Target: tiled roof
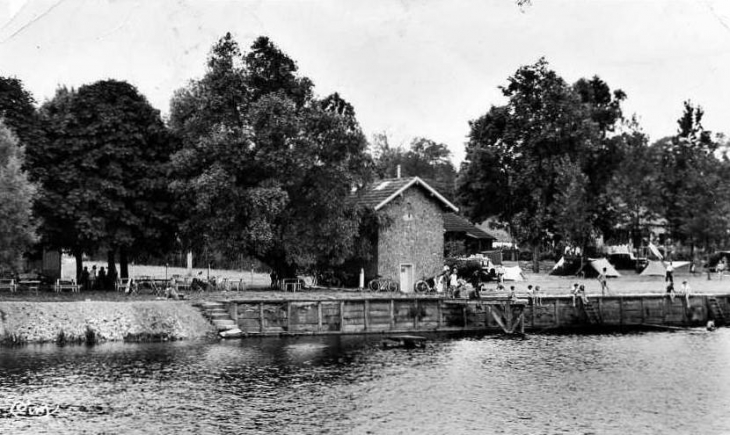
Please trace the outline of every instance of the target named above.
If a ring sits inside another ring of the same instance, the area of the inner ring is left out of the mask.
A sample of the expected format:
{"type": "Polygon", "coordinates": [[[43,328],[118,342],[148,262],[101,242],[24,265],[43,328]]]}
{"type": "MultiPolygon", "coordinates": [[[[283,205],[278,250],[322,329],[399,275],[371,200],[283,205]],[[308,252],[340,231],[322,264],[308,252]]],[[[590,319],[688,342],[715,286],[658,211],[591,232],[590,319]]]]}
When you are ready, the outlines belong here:
{"type": "Polygon", "coordinates": [[[409,178],[391,178],[379,180],[364,189],[366,189],[357,200],[357,203],[378,210],[394,199],[400,194],[409,188],[416,186],[420,187],[431,193],[441,202],[443,207],[458,212],[458,208],[445,198],[428,184],[418,177],[411,177],[409,178]]]}
{"type": "Polygon", "coordinates": [[[491,220],[487,220],[476,226],[481,230],[487,232],[495,238],[495,241],[506,243],[514,243],[514,239],[510,236],[509,232],[503,229],[494,227],[490,225],[491,220]]]}
{"type": "Polygon", "coordinates": [[[444,213],[443,217],[444,219],[444,228],[445,232],[451,232],[466,233],[468,236],[479,239],[485,239],[496,240],[496,237],[493,236],[477,227],[464,218],[454,213],[444,213]]]}

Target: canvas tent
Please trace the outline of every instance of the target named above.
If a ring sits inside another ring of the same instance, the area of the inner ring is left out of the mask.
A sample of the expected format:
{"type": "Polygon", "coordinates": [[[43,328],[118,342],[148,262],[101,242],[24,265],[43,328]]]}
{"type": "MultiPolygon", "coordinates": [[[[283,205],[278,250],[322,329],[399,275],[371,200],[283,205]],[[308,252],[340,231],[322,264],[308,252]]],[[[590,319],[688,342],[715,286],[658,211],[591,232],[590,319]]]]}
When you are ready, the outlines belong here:
{"type": "MultiPolygon", "coordinates": [[[[667,263],[660,261],[649,261],[648,265],[644,269],[640,274],[642,276],[665,276],[666,272],[666,267],[667,263]]],[[[686,261],[673,261],[672,264],[676,272],[680,268],[681,268],[690,264],[690,262],[686,261]]]]}
{"type": "Polygon", "coordinates": [[[599,259],[589,259],[587,263],[577,274],[583,273],[587,276],[598,276],[603,270],[605,268],[607,277],[617,277],[621,276],[611,264],[604,257],[599,259]]]}
{"type": "Polygon", "coordinates": [[[640,274],[640,276],[664,276],[666,273],[666,269],[661,261],[649,261],[647,265],[644,269],[640,274]]]}
{"type": "Polygon", "coordinates": [[[522,270],[519,266],[514,266],[512,267],[504,267],[504,271],[503,280],[508,281],[524,281],[524,276],[522,270]]]}
{"type": "Polygon", "coordinates": [[[555,274],[565,266],[566,261],[564,256],[560,258],[560,259],[554,266],[551,271],[550,274],[555,274]]]}

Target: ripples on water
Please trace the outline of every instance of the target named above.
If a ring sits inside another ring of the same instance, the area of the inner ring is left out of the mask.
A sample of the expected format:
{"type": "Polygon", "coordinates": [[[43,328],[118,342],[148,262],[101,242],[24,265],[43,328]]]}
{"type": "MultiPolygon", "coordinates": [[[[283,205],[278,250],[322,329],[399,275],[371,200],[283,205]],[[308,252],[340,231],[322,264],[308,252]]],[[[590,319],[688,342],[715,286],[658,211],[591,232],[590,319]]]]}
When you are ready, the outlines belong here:
{"type": "Polygon", "coordinates": [[[406,434],[658,434],[730,434],[730,329],[713,332],[695,331],[617,335],[535,335],[523,340],[502,339],[492,336],[480,338],[433,338],[425,349],[381,349],[378,338],[348,337],[307,337],[283,339],[252,339],[219,343],[189,342],[154,344],[106,344],[93,347],[30,346],[16,349],[0,349],[0,407],[7,408],[15,401],[62,406],[55,417],[0,418],[0,434],[165,433],[406,434]]]}

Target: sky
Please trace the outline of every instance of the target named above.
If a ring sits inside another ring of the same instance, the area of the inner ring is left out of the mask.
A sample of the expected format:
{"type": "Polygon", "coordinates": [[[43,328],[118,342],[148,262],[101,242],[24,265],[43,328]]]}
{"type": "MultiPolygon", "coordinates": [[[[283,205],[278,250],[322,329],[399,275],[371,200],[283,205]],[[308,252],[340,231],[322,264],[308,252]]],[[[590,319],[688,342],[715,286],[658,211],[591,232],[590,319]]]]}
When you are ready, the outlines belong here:
{"type": "Polygon", "coordinates": [[[627,115],[635,115],[652,141],[674,133],[686,99],[705,109],[704,127],[717,133],[730,133],[730,3],[726,0],[532,0],[532,5],[520,8],[513,0],[258,0],[0,0],[0,76],[18,77],[39,104],[52,97],[58,86],[76,87],[109,78],[125,80],[136,86],[164,116],[174,91],[203,76],[207,57],[212,45],[229,31],[245,50],[258,35],[268,36],[298,64],[301,73],[314,81],[316,94],[323,97],[336,91],[353,105],[366,136],[386,132],[392,144],[407,146],[414,137],[424,137],[449,145],[455,164],[463,161],[470,121],[482,116],[492,106],[506,103],[499,89],[518,68],[545,57],[552,68],[570,84],[582,77],[600,76],[613,89],[622,89],[628,96],[623,108],[627,115]]]}

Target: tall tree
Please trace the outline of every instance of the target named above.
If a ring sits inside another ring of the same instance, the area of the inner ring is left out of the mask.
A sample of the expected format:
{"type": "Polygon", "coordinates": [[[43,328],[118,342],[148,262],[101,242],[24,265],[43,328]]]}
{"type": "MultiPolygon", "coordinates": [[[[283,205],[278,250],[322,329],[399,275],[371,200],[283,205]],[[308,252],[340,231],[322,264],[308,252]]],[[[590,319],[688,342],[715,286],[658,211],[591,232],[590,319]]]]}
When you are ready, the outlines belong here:
{"type": "Polygon", "coordinates": [[[352,187],[363,183],[369,176],[371,165],[365,152],[366,142],[358,124],[352,106],[335,93],[321,100],[313,97],[311,80],[298,75],[296,64],[267,38],[261,37],[254,42],[249,53],[242,54],[231,35],[227,33],[212,49],[205,76],[177,92],[171,104],[171,128],[182,139],[183,147],[174,157],[177,179],[172,186],[189,206],[181,229],[184,242],[194,250],[246,251],[273,267],[283,276],[292,274],[298,268],[341,262],[353,253],[359,226],[359,214],[347,201],[352,187]]]}
{"type": "Polygon", "coordinates": [[[678,130],[676,135],[657,141],[652,147],[655,153],[660,173],[659,178],[659,195],[662,200],[662,206],[659,211],[666,220],[671,238],[674,242],[687,243],[693,248],[697,244],[709,247],[717,247],[726,237],[728,226],[727,211],[729,207],[726,193],[728,188],[726,164],[714,156],[719,144],[712,138],[712,133],[704,128],[702,124],[704,113],[702,108],[686,101],[682,115],[678,120],[678,130]]]}
{"type": "Polygon", "coordinates": [[[643,239],[648,238],[648,229],[651,223],[655,223],[660,216],[659,210],[661,206],[659,172],[655,154],[648,144],[648,139],[635,125],[630,131],[623,133],[623,141],[626,145],[625,157],[619,167],[614,171],[613,175],[606,188],[608,203],[606,210],[611,218],[610,223],[614,229],[627,232],[629,240],[637,247],[641,245],[643,239]]]}
{"type": "Polygon", "coordinates": [[[703,176],[694,169],[701,167],[707,168],[708,160],[715,160],[714,153],[718,145],[712,139],[712,134],[701,125],[704,112],[701,107],[695,107],[691,102],[685,101],[683,114],[677,121],[678,128],[675,136],[670,137],[659,140],[654,145],[659,156],[659,162],[661,174],[660,178],[661,188],[660,193],[664,207],[662,213],[667,221],[671,237],[678,241],[687,241],[687,234],[681,230],[687,211],[681,198],[695,196],[703,193],[689,189],[691,183],[687,182],[694,176],[703,176]]]}
{"type": "MultiPolygon", "coordinates": [[[[127,261],[130,255],[141,252],[160,252],[171,239],[174,221],[171,210],[172,200],[167,189],[168,162],[175,145],[162,122],[159,112],[129,83],[106,79],[74,90],[60,89],[54,98],[43,106],[42,110],[48,141],[40,146],[28,147],[29,166],[34,177],[43,187],[36,207],[44,223],[41,229],[45,242],[52,246],[71,250],[80,261],[82,253],[104,249],[109,253],[110,267],[114,265],[115,253],[119,253],[123,276],[128,276],[127,261]]],[[[77,262],[77,273],[80,273],[81,261],[77,262]]]]}
{"type": "Polygon", "coordinates": [[[32,202],[37,188],[30,182],[26,173],[22,168],[24,150],[15,136],[0,118],[0,272],[18,272],[22,263],[22,256],[36,240],[35,229],[35,223],[32,213],[32,202]]]}
{"type": "Polygon", "coordinates": [[[459,200],[470,217],[477,222],[496,215],[510,224],[518,240],[533,247],[534,268],[537,268],[538,248],[549,234],[561,231],[564,238],[578,241],[593,233],[601,205],[602,191],[611,174],[602,168],[608,166],[606,159],[616,147],[610,134],[621,117],[620,102],[625,96],[619,91],[612,93],[606,84],[596,77],[569,86],[550,68],[543,58],[536,63],[519,68],[501,90],[509,102],[503,107],[492,107],[486,115],[472,122],[466,156],[458,181],[459,200]],[[585,220],[581,226],[567,225],[571,212],[581,214],[572,218],[585,220]]]}
{"type": "Polygon", "coordinates": [[[0,76],[0,117],[4,120],[5,126],[11,130],[20,142],[21,146],[37,143],[41,141],[43,136],[33,98],[29,92],[25,89],[22,83],[19,79],[0,76]]]}
{"type": "Polygon", "coordinates": [[[427,181],[441,193],[453,199],[455,189],[456,171],[451,159],[451,152],[445,144],[436,142],[430,139],[418,137],[411,141],[409,149],[405,150],[399,147],[391,147],[385,134],[379,134],[374,137],[371,147],[375,156],[375,166],[379,176],[385,178],[395,176],[399,165],[403,176],[417,176],[427,181]]]}

